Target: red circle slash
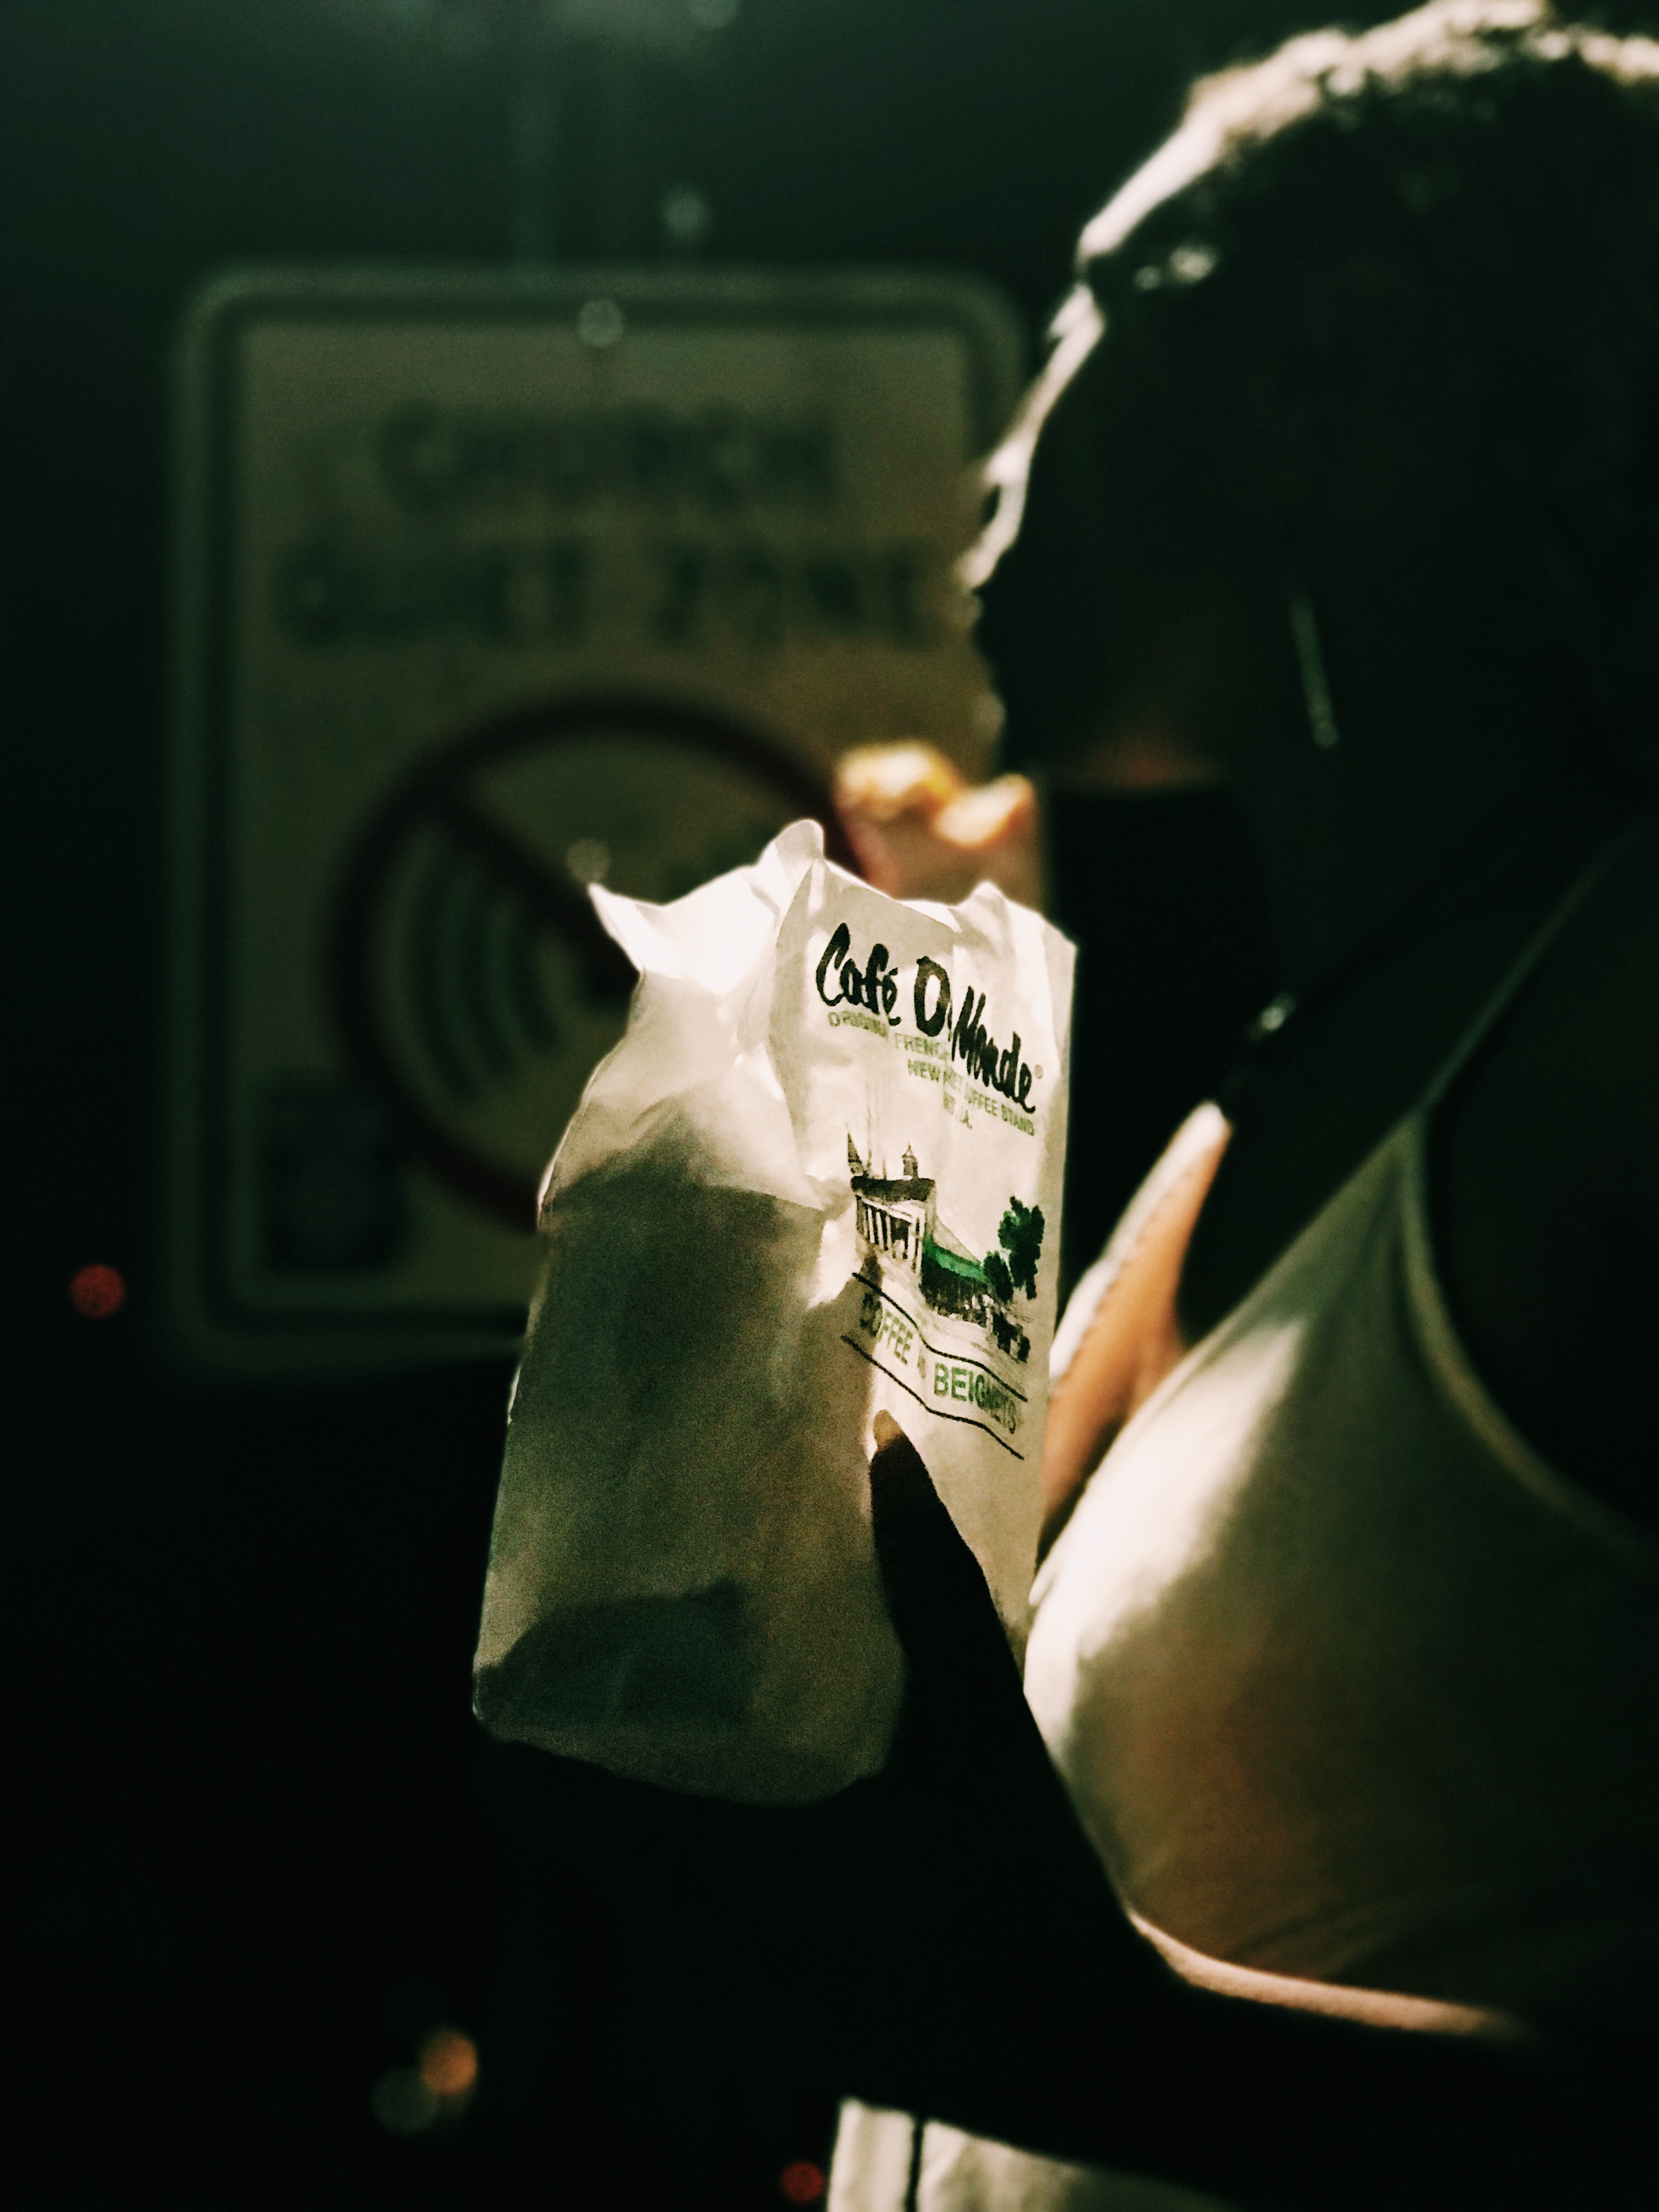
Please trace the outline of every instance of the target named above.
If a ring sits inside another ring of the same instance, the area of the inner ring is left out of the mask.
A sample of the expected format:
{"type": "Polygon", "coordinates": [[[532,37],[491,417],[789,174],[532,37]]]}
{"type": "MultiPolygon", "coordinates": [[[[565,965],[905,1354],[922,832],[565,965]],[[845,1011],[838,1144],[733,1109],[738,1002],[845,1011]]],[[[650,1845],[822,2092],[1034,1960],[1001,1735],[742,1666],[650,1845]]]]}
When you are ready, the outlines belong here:
{"type": "Polygon", "coordinates": [[[830,857],[851,863],[823,781],[759,733],[684,702],[588,696],[521,708],[496,719],[422,760],[391,791],[362,830],[337,885],[331,933],[329,988],[334,1028],[349,1060],[394,1113],[410,1151],[439,1182],[485,1215],[528,1236],[535,1226],[535,1181],[445,1127],[404,1079],[376,986],[375,938],[392,872],[407,840],[424,824],[438,822],[501,880],[512,883],[538,924],[573,947],[589,975],[625,991],[634,971],[604,930],[580,885],[561,880],[471,802],[468,787],[482,771],[528,752],[600,736],[648,734],[747,773],[795,811],[823,822],[830,857]]]}
{"type": "Polygon", "coordinates": [[[116,1315],[126,1300],[126,1286],[119,1272],[106,1264],[93,1264],[82,1267],[70,1279],[68,1296],[76,1311],[88,1320],[106,1320],[116,1315]]]}

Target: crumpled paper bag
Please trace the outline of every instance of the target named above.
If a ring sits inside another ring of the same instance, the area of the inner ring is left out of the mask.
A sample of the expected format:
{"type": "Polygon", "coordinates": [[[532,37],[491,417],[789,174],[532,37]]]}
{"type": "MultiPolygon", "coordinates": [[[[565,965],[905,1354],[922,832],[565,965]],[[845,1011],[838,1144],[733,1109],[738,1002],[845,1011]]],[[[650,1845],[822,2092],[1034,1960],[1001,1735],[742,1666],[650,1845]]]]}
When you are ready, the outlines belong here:
{"type": "Polygon", "coordinates": [[[811,1801],[880,1768],[897,1712],[902,1660],[884,1608],[871,1538],[866,1474],[876,1412],[890,1412],[920,1450],[1017,1644],[1023,1640],[1040,1517],[1038,1480],[1058,1259],[1073,949],[1041,917],[985,884],[955,908],[888,899],[826,860],[816,823],[786,830],[757,861],[663,907],[593,890],[601,920],[641,971],[624,1037],[592,1077],[544,1178],[538,1222],[546,1253],[512,1402],[475,1671],[476,1710],[491,1731],[658,1784],[762,1803],[811,1801]]]}

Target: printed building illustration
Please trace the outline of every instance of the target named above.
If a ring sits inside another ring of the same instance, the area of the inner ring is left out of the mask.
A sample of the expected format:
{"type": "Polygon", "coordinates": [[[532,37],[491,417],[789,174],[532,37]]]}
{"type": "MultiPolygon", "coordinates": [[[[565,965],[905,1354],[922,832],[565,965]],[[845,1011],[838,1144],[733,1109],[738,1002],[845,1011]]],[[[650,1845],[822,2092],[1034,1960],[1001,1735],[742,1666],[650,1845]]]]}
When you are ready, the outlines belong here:
{"type": "Polygon", "coordinates": [[[882,1266],[895,1263],[909,1273],[928,1308],[982,1328],[1004,1352],[1022,1362],[1029,1356],[1030,1337],[993,1289],[983,1266],[965,1251],[937,1219],[937,1181],[921,1176],[914,1150],[908,1146],[902,1157],[902,1177],[875,1176],[848,1135],[849,1183],[856,1201],[856,1232],[866,1255],[865,1271],[878,1280],[882,1266]]]}
{"type": "Polygon", "coordinates": [[[936,1182],[919,1175],[916,1157],[908,1146],[902,1157],[903,1177],[892,1179],[875,1177],[860,1157],[849,1134],[848,1145],[851,1188],[856,1199],[857,1235],[870,1251],[902,1262],[914,1276],[919,1274],[925,1248],[933,1237],[935,1221],[936,1182]]]}

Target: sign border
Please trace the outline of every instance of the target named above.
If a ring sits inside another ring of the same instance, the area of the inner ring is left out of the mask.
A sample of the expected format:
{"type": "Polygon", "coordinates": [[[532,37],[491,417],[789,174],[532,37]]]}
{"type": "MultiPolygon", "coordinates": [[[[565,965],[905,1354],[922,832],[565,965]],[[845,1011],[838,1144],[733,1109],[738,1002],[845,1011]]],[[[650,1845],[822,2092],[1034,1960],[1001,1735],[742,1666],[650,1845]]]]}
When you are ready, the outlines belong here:
{"type": "Polygon", "coordinates": [[[238,1291],[208,1193],[224,1187],[229,1166],[223,1011],[231,981],[227,932],[212,925],[229,907],[226,838],[234,766],[225,741],[234,650],[226,607],[234,587],[235,465],[242,398],[238,372],[241,340],[258,323],[484,320],[543,325],[605,296],[657,329],[665,324],[948,331],[964,343],[975,451],[988,451],[1006,426],[1024,370],[1022,331],[1012,307],[993,286],[970,276],[892,269],[808,272],[737,268],[690,271],[606,265],[531,271],[427,266],[277,264],[231,269],[209,279],[187,304],[177,341],[174,385],[174,634],[167,855],[167,1048],[163,1056],[161,1218],[160,1236],[167,1337],[191,1364],[246,1378],[327,1381],[436,1360],[509,1356],[523,1337],[522,1310],[428,1307],[374,1317],[252,1310],[238,1291]]]}

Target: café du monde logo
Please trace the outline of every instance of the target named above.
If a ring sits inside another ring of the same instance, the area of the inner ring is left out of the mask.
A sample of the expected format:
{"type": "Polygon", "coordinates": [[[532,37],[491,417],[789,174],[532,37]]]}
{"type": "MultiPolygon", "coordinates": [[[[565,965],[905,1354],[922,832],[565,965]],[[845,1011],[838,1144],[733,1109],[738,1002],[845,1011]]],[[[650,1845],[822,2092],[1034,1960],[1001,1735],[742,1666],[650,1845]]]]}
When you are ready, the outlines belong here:
{"type": "MultiPolygon", "coordinates": [[[[1032,1090],[1042,1073],[1022,1059],[1022,1039],[1017,1030],[1006,1049],[986,1025],[986,994],[969,986],[959,1002],[954,1002],[949,972],[940,963],[924,955],[916,962],[910,1006],[919,1036],[930,1040],[948,1036],[951,1061],[960,1061],[970,1079],[999,1094],[1018,1112],[1034,1112],[1032,1090]]],[[[876,1023],[895,1030],[900,1025],[900,980],[885,945],[875,943],[862,966],[853,959],[849,927],[842,921],[832,933],[817,964],[815,981],[819,998],[832,1009],[842,1005],[863,1010],[876,1023]]]]}
{"type": "MultiPolygon", "coordinates": [[[[1036,1299],[1045,1224],[1042,1209],[1011,1195],[1000,1223],[996,1247],[980,1255],[941,1218],[937,1177],[924,1173],[915,1149],[907,1144],[896,1176],[878,1164],[872,1144],[862,1155],[849,1132],[846,1146],[860,1262],[853,1279],[863,1289],[856,1336],[845,1340],[889,1372],[933,1413],[985,1428],[1012,1452],[1026,1401],[1015,1379],[1032,1348],[1018,1304],[1036,1299]]],[[[927,1058],[910,1062],[914,1073],[963,1074],[981,1090],[967,1097],[1030,1135],[1033,1133],[1033,1089],[1042,1075],[1024,1059],[1018,1030],[1004,1046],[987,1022],[987,994],[969,987],[957,999],[947,969],[926,955],[915,963],[907,1003],[915,1030],[902,1038],[907,1054],[920,1049],[927,1058]]],[[[816,991],[836,1020],[885,1034],[900,1028],[902,977],[884,945],[874,943],[861,963],[854,957],[850,929],[843,921],[833,929],[815,970],[816,991]]]]}

